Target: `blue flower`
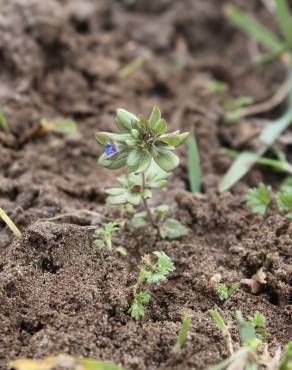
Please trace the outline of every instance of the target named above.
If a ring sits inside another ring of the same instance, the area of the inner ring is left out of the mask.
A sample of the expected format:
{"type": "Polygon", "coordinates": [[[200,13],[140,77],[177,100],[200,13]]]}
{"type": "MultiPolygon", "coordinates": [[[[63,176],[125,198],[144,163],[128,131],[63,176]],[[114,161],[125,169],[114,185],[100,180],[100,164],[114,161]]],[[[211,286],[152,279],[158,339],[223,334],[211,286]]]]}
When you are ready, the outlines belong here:
{"type": "Polygon", "coordinates": [[[116,153],[117,152],[115,147],[112,144],[108,143],[105,145],[104,152],[107,156],[110,156],[116,153]]]}

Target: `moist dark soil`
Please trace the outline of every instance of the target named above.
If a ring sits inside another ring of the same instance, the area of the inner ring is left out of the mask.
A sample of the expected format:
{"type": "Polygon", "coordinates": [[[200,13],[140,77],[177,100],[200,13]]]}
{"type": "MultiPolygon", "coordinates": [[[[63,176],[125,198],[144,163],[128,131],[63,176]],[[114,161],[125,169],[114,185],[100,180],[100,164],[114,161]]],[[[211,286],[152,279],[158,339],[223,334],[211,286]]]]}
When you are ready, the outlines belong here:
{"type": "MultiPolygon", "coordinates": [[[[247,188],[263,181],[277,188],[284,177],[257,167],[229,192],[218,196],[217,185],[232,161],[221,152],[223,147],[240,149],[249,145],[248,139],[257,127],[252,119],[229,126],[223,119],[222,100],[242,95],[252,96],[258,102],[270,97],[286,76],[280,62],[264,68],[250,69],[252,44],[225,20],[223,13],[224,0],[147,1],[71,0],[0,0],[0,102],[9,123],[10,133],[0,132],[0,204],[23,232],[22,238],[16,241],[3,223],[0,230],[0,368],[4,369],[10,360],[25,357],[39,358],[48,355],[63,353],[113,361],[129,369],[204,369],[228,356],[223,338],[209,318],[208,309],[217,308],[231,326],[234,342],[239,342],[234,322],[234,310],[241,309],[246,318],[257,310],[267,316],[268,342],[272,351],[288,342],[292,330],[291,319],[291,244],[292,226],[286,218],[271,211],[265,216],[253,216],[243,202],[247,188]],[[180,149],[181,164],[170,180],[169,187],[154,196],[152,205],[166,203],[172,206],[174,216],[190,229],[187,236],[175,241],[161,241],[151,227],[137,231],[123,230],[114,238],[114,245],[126,247],[129,255],[121,256],[114,251],[98,250],[92,247],[93,229],[105,221],[122,218],[121,211],[105,205],[105,188],[114,185],[116,174],[97,165],[97,158],[100,152],[94,137],[97,130],[115,131],[114,114],[117,107],[123,107],[138,114],[148,114],[154,104],[158,105],[172,128],[195,129],[201,156],[203,195],[199,196],[190,193],[187,177],[185,148],[180,149]],[[133,284],[137,276],[137,266],[142,255],[156,250],[165,251],[173,260],[176,268],[167,281],[151,288],[152,299],[142,320],[134,322],[127,313],[133,284]],[[221,275],[221,281],[228,285],[251,277],[263,266],[267,281],[255,295],[245,284],[223,304],[214,292],[214,277],[221,275]],[[50,119],[73,118],[78,124],[78,133],[65,136],[53,133],[43,136],[31,135],[43,117],[50,119]],[[173,349],[184,310],[192,316],[192,323],[186,347],[179,352],[173,349]],[[118,78],[118,71],[133,59],[150,51],[154,57],[133,74],[124,79],[118,78]],[[205,79],[215,79],[227,82],[230,90],[218,96],[212,95],[205,87],[205,79]]],[[[271,27],[275,26],[268,12],[259,1],[235,1],[271,27]]]]}

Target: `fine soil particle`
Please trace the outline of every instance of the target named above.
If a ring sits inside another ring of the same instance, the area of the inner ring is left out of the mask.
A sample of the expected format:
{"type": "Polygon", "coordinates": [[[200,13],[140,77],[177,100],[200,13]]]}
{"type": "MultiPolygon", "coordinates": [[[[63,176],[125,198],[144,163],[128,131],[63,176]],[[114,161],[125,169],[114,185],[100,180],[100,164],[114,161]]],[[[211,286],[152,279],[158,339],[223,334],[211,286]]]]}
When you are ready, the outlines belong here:
{"type": "MultiPolygon", "coordinates": [[[[227,356],[224,340],[207,313],[208,309],[217,308],[230,325],[234,342],[239,343],[234,320],[235,309],[241,309],[246,318],[258,310],[267,316],[268,342],[272,350],[287,343],[291,336],[292,278],[291,241],[292,227],[287,219],[270,211],[265,217],[252,215],[243,202],[247,187],[268,179],[273,186],[278,187],[282,177],[256,168],[228,193],[219,196],[216,191],[218,183],[232,161],[221,153],[224,146],[238,150],[255,129],[253,120],[229,127],[223,120],[222,100],[241,95],[249,95],[260,101],[270,96],[285,76],[281,65],[251,71],[247,66],[250,62],[248,40],[240,33],[235,31],[224,18],[222,9],[226,1],[216,0],[173,2],[168,0],[146,1],[76,0],[72,1],[2,0],[0,19],[0,101],[11,130],[7,135],[0,131],[0,204],[23,232],[21,240],[14,240],[8,229],[1,223],[0,236],[0,369],[5,368],[7,362],[20,357],[39,357],[62,353],[114,361],[129,369],[146,370],[162,369],[204,369],[227,356]],[[97,130],[115,131],[114,112],[117,107],[124,107],[136,113],[147,114],[155,103],[160,107],[171,128],[195,129],[201,156],[203,195],[197,196],[188,192],[185,148],[180,149],[181,164],[170,180],[168,189],[154,195],[153,204],[167,203],[173,206],[174,216],[189,228],[189,235],[177,241],[161,241],[150,227],[139,231],[122,230],[114,240],[114,245],[126,247],[129,255],[122,257],[114,251],[97,250],[92,247],[92,225],[101,225],[102,221],[121,217],[120,211],[105,206],[105,189],[115,183],[116,174],[98,166],[96,162],[99,152],[94,136],[97,130]],[[142,256],[156,250],[165,251],[173,260],[176,268],[167,281],[151,287],[152,300],[147,307],[145,317],[136,323],[127,313],[139,262],[142,256]],[[256,294],[245,284],[224,303],[219,302],[211,279],[217,274],[226,285],[250,278],[262,268],[266,275],[266,282],[256,294]],[[78,133],[65,136],[54,134],[43,136],[30,136],[43,117],[50,119],[69,117],[78,122],[78,133]],[[184,310],[190,313],[192,323],[186,347],[180,351],[173,349],[184,310]],[[152,51],[153,58],[128,78],[120,79],[117,74],[120,68],[148,51],[152,51]],[[206,79],[224,80],[230,89],[221,96],[212,96],[205,86],[206,79]]],[[[258,1],[236,1],[273,28],[274,24],[258,1]]]]}

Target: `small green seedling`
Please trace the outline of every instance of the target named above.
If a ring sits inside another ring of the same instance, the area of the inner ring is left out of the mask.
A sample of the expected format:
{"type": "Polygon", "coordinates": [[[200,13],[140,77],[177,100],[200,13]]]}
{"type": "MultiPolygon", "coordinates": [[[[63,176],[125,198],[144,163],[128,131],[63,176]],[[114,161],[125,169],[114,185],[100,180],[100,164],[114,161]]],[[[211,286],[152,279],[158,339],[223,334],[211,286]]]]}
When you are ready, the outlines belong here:
{"type": "Polygon", "coordinates": [[[99,164],[110,169],[118,169],[124,166],[128,167],[128,177],[117,177],[120,187],[112,188],[107,190],[108,195],[107,203],[112,205],[131,204],[137,207],[142,203],[147,213],[148,219],[154,227],[158,228],[148,203],[148,199],[152,197],[152,189],[164,188],[167,184],[167,179],[179,164],[179,159],[173,152],[178,146],[185,142],[189,134],[178,131],[167,133],[167,122],[161,118],[161,113],[158,107],[154,107],[150,116],[148,119],[142,116],[138,117],[131,113],[123,109],[117,109],[116,122],[121,133],[117,134],[105,132],[99,132],[96,137],[99,144],[103,145],[104,151],[99,160],[99,164]]]}
{"type": "Polygon", "coordinates": [[[261,183],[258,187],[254,188],[248,190],[248,193],[246,197],[246,202],[247,206],[251,209],[253,213],[264,214],[266,213],[268,206],[270,202],[271,194],[271,187],[265,185],[261,183]]]}
{"type": "Polygon", "coordinates": [[[225,92],[228,90],[228,85],[227,83],[223,81],[213,80],[210,79],[205,82],[205,86],[210,93],[215,96],[225,92]]]}
{"type": "Polygon", "coordinates": [[[95,237],[97,238],[94,242],[94,246],[98,248],[103,248],[112,249],[112,237],[114,233],[120,230],[120,224],[116,222],[109,222],[103,226],[103,228],[96,229],[95,232],[95,237]]]}
{"type": "Polygon", "coordinates": [[[267,348],[264,348],[264,343],[267,336],[267,332],[265,327],[266,323],[266,319],[264,315],[257,311],[254,315],[247,320],[244,319],[240,310],[236,310],[236,320],[241,342],[241,347],[234,353],[232,339],[229,330],[220,314],[215,310],[209,310],[209,314],[224,336],[230,355],[231,356],[218,365],[210,368],[209,370],[238,369],[247,369],[258,370],[263,368],[271,369],[269,366],[272,360],[274,361],[273,369],[288,370],[287,364],[292,360],[292,350],[289,354],[290,346],[289,342],[282,359],[277,355],[273,358],[270,355],[267,348]]]}
{"type": "Polygon", "coordinates": [[[190,327],[191,323],[191,318],[188,313],[184,313],[183,317],[182,318],[182,324],[180,329],[178,335],[176,342],[176,346],[181,349],[185,346],[185,345],[190,327]]]}
{"type": "Polygon", "coordinates": [[[240,283],[238,282],[233,284],[229,287],[222,283],[218,284],[218,285],[215,289],[215,291],[219,299],[223,302],[227,300],[232,294],[240,288],[240,283]]]}
{"type": "Polygon", "coordinates": [[[5,223],[9,228],[15,236],[15,237],[20,238],[22,237],[22,233],[21,232],[15,224],[7,214],[1,207],[0,210],[0,217],[5,223]]]}
{"type": "Polygon", "coordinates": [[[169,273],[174,271],[175,269],[174,265],[170,258],[163,252],[154,251],[153,254],[156,258],[156,261],[153,261],[153,257],[150,255],[145,255],[142,259],[142,261],[139,267],[139,273],[138,278],[136,283],[133,287],[133,298],[130,305],[128,312],[133,319],[137,320],[144,316],[145,312],[145,307],[149,302],[151,298],[151,294],[147,291],[141,289],[145,286],[158,283],[160,281],[166,280],[166,277],[169,273]]]}
{"type": "Polygon", "coordinates": [[[278,207],[280,211],[281,212],[285,214],[287,218],[292,219],[292,190],[283,190],[279,192],[278,191],[276,198],[278,207]]]}

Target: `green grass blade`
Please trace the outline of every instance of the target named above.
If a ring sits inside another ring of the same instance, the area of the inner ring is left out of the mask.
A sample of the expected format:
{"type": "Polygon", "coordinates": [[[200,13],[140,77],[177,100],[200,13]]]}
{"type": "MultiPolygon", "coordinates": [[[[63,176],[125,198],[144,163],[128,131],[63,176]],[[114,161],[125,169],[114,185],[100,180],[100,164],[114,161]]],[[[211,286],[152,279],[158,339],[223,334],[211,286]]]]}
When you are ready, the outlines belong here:
{"type": "Polygon", "coordinates": [[[222,317],[218,311],[213,309],[209,309],[208,312],[212,319],[215,323],[224,336],[225,336],[228,331],[228,330],[224,321],[222,317]]]}
{"type": "Polygon", "coordinates": [[[9,131],[9,130],[6,117],[3,111],[0,106],[0,129],[2,129],[7,132],[9,131]]]}
{"type": "Polygon", "coordinates": [[[21,238],[22,234],[18,228],[11,219],[1,207],[0,209],[0,217],[5,223],[9,228],[15,236],[15,237],[20,238],[21,238]]]}
{"type": "Polygon", "coordinates": [[[187,146],[187,160],[188,174],[190,186],[190,188],[193,193],[200,192],[201,188],[201,176],[200,159],[196,140],[194,135],[190,135],[187,140],[186,142],[187,146]]]}
{"type": "Polygon", "coordinates": [[[283,34],[289,46],[292,46],[292,19],[290,9],[287,0],[276,0],[276,12],[278,20],[278,22],[281,28],[283,34]]]}
{"type": "Polygon", "coordinates": [[[129,76],[135,72],[138,69],[143,66],[146,62],[150,61],[153,57],[153,56],[150,52],[146,52],[145,54],[136,58],[129,63],[121,69],[119,70],[118,75],[119,78],[125,78],[129,76]]]}
{"type": "MultiPolygon", "coordinates": [[[[292,120],[292,99],[291,84],[290,86],[290,95],[289,106],[285,114],[279,118],[273,121],[264,128],[259,136],[259,140],[261,144],[257,152],[247,151],[243,151],[235,160],[221,181],[218,188],[219,192],[221,193],[228,190],[247,174],[252,167],[258,162],[263,155],[274,143],[285,130],[291,124],[292,120]]],[[[291,77],[289,82],[291,83],[291,77]]]]}
{"type": "Polygon", "coordinates": [[[182,320],[182,324],[176,341],[176,344],[180,349],[184,347],[187,339],[187,335],[191,324],[191,317],[187,314],[189,313],[184,313],[182,320]]]}
{"type": "Polygon", "coordinates": [[[271,32],[267,28],[260,24],[250,16],[248,14],[233,6],[229,5],[229,6],[225,7],[225,13],[227,17],[230,21],[232,23],[249,36],[255,39],[259,42],[266,47],[275,51],[276,52],[280,52],[286,48],[286,44],[279,39],[276,35],[271,32]]]}

